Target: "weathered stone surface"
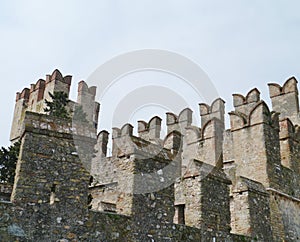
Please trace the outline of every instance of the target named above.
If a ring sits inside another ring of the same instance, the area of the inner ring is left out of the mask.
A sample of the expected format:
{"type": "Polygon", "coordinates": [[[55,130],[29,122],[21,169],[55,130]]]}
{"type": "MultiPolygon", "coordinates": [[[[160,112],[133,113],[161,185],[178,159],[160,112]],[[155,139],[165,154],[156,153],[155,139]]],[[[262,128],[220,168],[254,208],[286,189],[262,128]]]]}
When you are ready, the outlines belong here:
{"type": "Polygon", "coordinates": [[[201,127],[192,125],[192,110],[187,108],[178,114],[167,113],[167,134],[165,138],[160,137],[161,119],[155,116],[149,122],[139,121],[138,128],[139,138],[133,135],[133,125],[125,124],[121,129],[114,128],[112,134],[113,143],[112,156],[107,157],[109,135],[107,131],[103,131],[96,137],[96,130],[99,107],[95,101],[96,88],[87,86],[85,82],[79,82],[79,91],[78,102],[88,114],[89,125],[56,118],[43,114],[43,100],[49,96],[45,92],[59,90],[68,93],[71,82],[71,76],[63,77],[59,71],[55,70],[52,75],[17,94],[15,114],[12,130],[12,139],[22,137],[21,150],[17,166],[14,186],[7,184],[0,185],[0,241],[170,241],[298,241],[300,237],[300,181],[299,176],[300,166],[299,153],[300,147],[299,114],[297,82],[295,78],[289,79],[282,87],[277,84],[270,84],[270,94],[274,111],[271,111],[264,101],[260,100],[260,93],[255,87],[245,96],[238,94],[233,94],[234,111],[230,112],[231,129],[224,131],[224,100],[216,99],[211,105],[200,103],[201,127]]]}

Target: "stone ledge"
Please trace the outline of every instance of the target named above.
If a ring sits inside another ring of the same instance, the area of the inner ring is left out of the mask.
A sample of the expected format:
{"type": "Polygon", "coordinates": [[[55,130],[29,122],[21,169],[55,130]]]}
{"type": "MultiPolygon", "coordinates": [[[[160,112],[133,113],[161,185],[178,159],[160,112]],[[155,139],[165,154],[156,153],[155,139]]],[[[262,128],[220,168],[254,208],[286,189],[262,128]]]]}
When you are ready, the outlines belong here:
{"type": "Polygon", "coordinates": [[[92,139],[96,139],[96,135],[95,128],[85,123],[75,122],[71,119],[66,119],[50,116],[45,114],[41,114],[27,111],[25,115],[24,121],[22,129],[22,137],[25,132],[32,132],[49,135],[61,137],[63,135],[64,138],[80,137],[84,137],[92,139]]]}
{"type": "Polygon", "coordinates": [[[270,188],[266,188],[266,190],[277,194],[278,195],[279,195],[292,200],[296,202],[300,203],[300,199],[294,197],[284,193],[276,190],[277,189],[270,188]]]}

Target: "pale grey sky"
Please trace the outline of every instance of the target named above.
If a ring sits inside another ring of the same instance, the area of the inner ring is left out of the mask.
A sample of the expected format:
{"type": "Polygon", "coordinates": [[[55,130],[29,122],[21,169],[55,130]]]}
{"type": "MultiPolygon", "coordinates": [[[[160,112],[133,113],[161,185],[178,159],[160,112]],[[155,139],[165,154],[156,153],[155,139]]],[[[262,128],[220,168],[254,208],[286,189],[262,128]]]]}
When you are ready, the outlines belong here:
{"type": "Polygon", "coordinates": [[[268,99],[267,82],[277,82],[281,84],[291,76],[300,77],[299,57],[300,53],[300,2],[296,0],[262,0],[212,0],[208,1],[194,0],[181,1],[177,0],[156,1],[152,0],[99,0],[81,1],[71,0],[59,1],[55,0],[47,1],[29,0],[25,1],[3,0],[0,3],[0,31],[1,35],[0,56],[1,95],[0,110],[0,125],[1,129],[0,146],[9,144],[9,134],[12,118],[16,93],[58,68],[64,75],[69,74],[73,75],[72,98],[76,97],[77,82],[88,77],[98,66],[113,57],[129,51],[147,48],[170,50],[192,59],[209,75],[220,95],[227,103],[226,113],[231,111],[232,93],[246,94],[252,87],[258,87],[264,99],[268,99]]]}

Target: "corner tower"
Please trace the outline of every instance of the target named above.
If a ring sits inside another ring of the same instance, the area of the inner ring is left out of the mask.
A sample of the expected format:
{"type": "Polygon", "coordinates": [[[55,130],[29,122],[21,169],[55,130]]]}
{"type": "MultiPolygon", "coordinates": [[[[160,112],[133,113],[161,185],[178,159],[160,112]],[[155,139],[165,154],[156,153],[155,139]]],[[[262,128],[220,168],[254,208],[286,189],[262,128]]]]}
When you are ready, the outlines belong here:
{"type": "MultiPolygon", "coordinates": [[[[72,76],[69,75],[63,76],[60,71],[56,69],[51,75],[46,75],[45,80],[39,79],[35,84],[31,84],[29,88],[25,88],[20,92],[16,93],[16,100],[14,113],[10,137],[10,140],[13,142],[19,139],[21,135],[23,120],[24,122],[25,112],[27,111],[44,114],[45,100],[52,101],[49,93],[53,94],[55,92],[64,92],[69,97],[70,88],[72,80],[72,76]]],[[[84,81],[80,81],[78,85],[78,103],[71,101],[68,104],[67,108],[71,113],[76,105],[81,105],[83,109],[87,116],[87,120],[94,126],[94,133],[96,133],[97,126],[98,122],[98,116],[100,107],[99,103],[95,102],[96,87],[89,87],[84,81]]]]}

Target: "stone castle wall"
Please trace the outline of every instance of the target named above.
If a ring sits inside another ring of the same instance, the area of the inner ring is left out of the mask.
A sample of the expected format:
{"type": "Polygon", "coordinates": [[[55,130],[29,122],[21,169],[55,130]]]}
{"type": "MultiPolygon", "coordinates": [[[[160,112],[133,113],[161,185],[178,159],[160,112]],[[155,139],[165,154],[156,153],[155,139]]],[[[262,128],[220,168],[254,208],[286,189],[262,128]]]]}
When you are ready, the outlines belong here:
{"type": "Polygon", "coordinates": [[[21,149],[16,171],[15,181],[9,202],[7,200],[10,189],[2,187],[0,206],[0,240],[39,241],[251,241],[297,241],[300,237],[300,206],[299,151],[300,147],[298,129],[299,115],[297,82],[295,78],[289,78],[282,87],[277,84],[269,84],[270,96],[272,100],[272,112],[261,98],[259,91],[254,88],[245,96],[238,94],[233,94],[234,111],[230,112],[230,128],[225,130],[224,120],[225,102],[219,97],[211,105],[200,103],[201,127],[192,125],[192,110],[187,108],[178,114],[170,113],[166,114],[167,134],[165,138],[160,137],[162,118],[155,116],[148,122],[138,121],[138,136],[133,135],[133,126],[127,123],[121,128],[114,128],[112,132],[112,155],[107,158],[108,131],[101,131],[96,137],[95,128],[97,122],[99,107],[95,102],[96,89],[80,81],[78,101],[88,113],[89,125],[56,118],[43,114],[41,107],[44,101],[46,90],[60,90],[68,92],[71,78],[62,76],[57,70],[52,75],[46,77],[46,81],[40,80],[29,89],[25,89],[17,95],[15,115],[21,122],[13,122],[12,135],[22,139],[21,149]],[[31,106],[29,100],[34,100],[31,106]]]}

